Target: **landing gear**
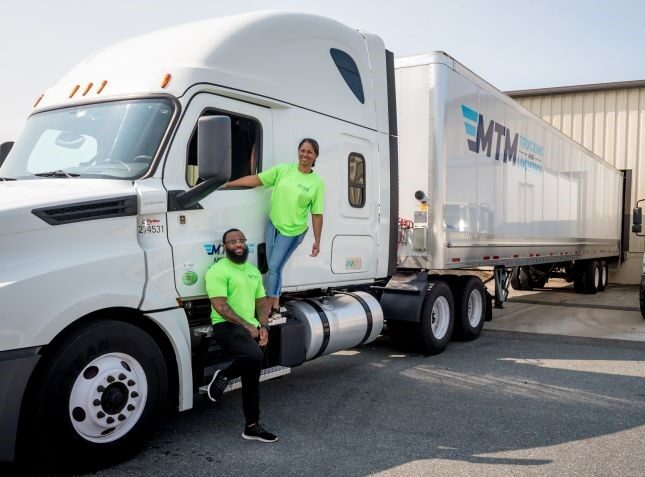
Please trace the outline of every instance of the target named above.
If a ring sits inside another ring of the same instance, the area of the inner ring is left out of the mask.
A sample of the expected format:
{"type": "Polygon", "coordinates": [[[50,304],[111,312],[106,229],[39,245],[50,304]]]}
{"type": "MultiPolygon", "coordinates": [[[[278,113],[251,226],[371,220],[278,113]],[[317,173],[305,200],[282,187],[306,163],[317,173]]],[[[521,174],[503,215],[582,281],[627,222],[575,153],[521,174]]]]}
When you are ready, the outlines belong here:
{"type": "Polygon", "coordinates": [[[504,303],[507,299],[508,295],[508,289],[510,281],[511,275],[511,270],[503,266],[495,266],[494,270],[495,290],[495,307],[500,309],[504,307],[504,303]]]}

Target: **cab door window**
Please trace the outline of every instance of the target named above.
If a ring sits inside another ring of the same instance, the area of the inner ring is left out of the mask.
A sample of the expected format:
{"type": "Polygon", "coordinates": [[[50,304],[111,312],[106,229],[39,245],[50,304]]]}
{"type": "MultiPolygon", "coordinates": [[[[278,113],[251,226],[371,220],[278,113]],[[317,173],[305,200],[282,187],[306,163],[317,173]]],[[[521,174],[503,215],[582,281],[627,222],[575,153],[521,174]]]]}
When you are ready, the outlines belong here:
{"type": "MultiPolygon", "coordinates": [[[[257,174],[260,170],[261,159],[260,154],[261,128],[259,122],[252,118],[211,110],[203,112],[202,116],[217,115],[229,116],[231,120],[231,156],[232,160],[231,169],[231,180],[250,175],[257,174]]],[[[188,157],[186,175],[186,181],[191,188],[201,181],[198,174],[197,159],[197,145],[198,129],[195,127],[188,146],[188,157]]]]}

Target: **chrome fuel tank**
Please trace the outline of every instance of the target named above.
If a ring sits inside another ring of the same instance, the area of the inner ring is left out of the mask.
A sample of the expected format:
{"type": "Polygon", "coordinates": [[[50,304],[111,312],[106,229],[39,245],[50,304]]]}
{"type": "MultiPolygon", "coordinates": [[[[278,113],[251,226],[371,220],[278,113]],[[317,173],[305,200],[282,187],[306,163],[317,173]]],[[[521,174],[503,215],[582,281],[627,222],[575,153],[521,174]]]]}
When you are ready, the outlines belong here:
{"type": "Polygon", "coordinates": [[[305,337],[306,361],[341,350],[348,349],[374,340],[381,333],[383,325],[383,313],[379,302],[370,294],[363,292],[340,292],[331,297],[325,297],[299,300],[288,302],[286,306],[293,316],[305,324],[305,337]]]}

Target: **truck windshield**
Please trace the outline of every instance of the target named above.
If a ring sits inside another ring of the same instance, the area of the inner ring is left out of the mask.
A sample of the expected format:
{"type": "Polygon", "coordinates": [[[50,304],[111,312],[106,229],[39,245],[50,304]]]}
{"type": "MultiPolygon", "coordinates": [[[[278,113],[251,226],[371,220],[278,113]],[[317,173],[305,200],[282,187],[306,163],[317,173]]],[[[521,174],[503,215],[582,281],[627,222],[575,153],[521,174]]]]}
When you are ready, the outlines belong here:
{"type": "Polygon", "coordinates": [[[24,130],[0,169],[0,177],[20,179],[34,179],[43,177],[67,179],[79,177],[111,178],[131,180],[143,176],[150,167],[172,118],[173,106],[170,101],[156,98],[110,102],[49,111],[33,115],[28,120],[24,130]]]}

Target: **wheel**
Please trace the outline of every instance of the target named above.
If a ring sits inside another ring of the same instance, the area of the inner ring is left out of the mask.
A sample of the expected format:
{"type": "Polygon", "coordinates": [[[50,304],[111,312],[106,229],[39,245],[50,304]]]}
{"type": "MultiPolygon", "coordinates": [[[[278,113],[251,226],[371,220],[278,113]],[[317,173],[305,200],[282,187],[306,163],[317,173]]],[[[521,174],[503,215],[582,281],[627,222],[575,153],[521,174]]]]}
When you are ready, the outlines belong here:
{"type": "Polygon", "coordinates": [[[165,408],[168,384],[167,371],[163,355],[156,343],[144,330],[127,323],[109,320],[102,320],[86,325],[56,347],[44,370],[35,403],[36,409],[35,430],[40,441],[40,449],[45,449],[51,457],[58,459],[62,456],[86,462],[101,462],[114,460],[136,450],[165,408]]]}
{"type": "Polygon", "coordinates": [[[645,277],[642,277],[641,280],[639,296],[640,308],[641,314],[644,320],[645,318],[645,277]]]}
{"type": "Polygon", "coordinates": [[[598,291],[601,275],[599,266],[597,261],[593,260],[589,260],[578,263],[576,267],[576,272],[574,282],[574,287],[577,293],[594,294],[598,291]]]}
{"type": "Polygon", "coordinates": [[[511,274],[510,281],[511,286],[514,290],[518,290],[519,291],[523,289],[521,283],[519,279],[519,273],[520,267],[513,267],[511,274]]]}
{"type": "Polygon", "coordinates": [[[454,324],[453,337],[460,340],[468,341],[476,339],[481,333],[486,315],[486,308],[487,304],[485,288],[481,280],[476,277],[468,276],[464,276],[451,288],[454,300],[454,324]]]}
{"type": "Polygon", "coordinates": [[[149,164],[152,160],[152,156],[148,155],[137,155],[128,161],[130,163],[147,163],[149,164]]]}
{"type": "Polygon", "coordinates": [[[524,290],[532,290],[533,286],[528,268],[529,267],[524,266],[519,267],[514,267],[511,273],[511,284],[512,288],[519,291],[524,290]]]}
{"type": "Polygon", "coordinates": [[[533,290],[533,283],[530,274],[529,267],[524,266],[519,268],[518,273],[518,277],[520,284],[522,290],[533,290]]]}
{"type": "Polygon", "coordinates": [[[120,160],[119,160],[103,159],[105,160],[98,161],[94,161],[82,170],[85,172],[90,168],[96,166],[106,165],[119,164],[123,166],[129,173],[133,170],[127,164],[120,160]]]}
{"type": "Polygon", "coordinates": [[[599,266],[600,276],[599,285],[597,289],[600,292],[604,291],[606,288],[608,281],[608,265],[606,261],[601,261],[599,262],[599,266]]]}
{"type": "Polygon", "coordinates": [[[433,282],[429,284],[429,290],[426,295],[421,313],[420,330],[420,344],[421,350],[424,354],[433,355],[441,353],[446,347],[451,337],[454,325],[454,306],[452,294],[447,284],[443,282],[433,282]]]}
{"type": "Polygon", "coordinates": [[[454,306],[451,290],[445,282],[431,282],[424,301],[419,322],[409,322],[394,320],[387,320],[387,328],[390,338],[395,346],[405,350],[411,350],[430,355],[440,354],[447,345],[452,334],[454,323],[454,306]]]}

